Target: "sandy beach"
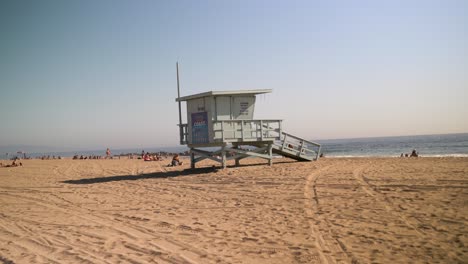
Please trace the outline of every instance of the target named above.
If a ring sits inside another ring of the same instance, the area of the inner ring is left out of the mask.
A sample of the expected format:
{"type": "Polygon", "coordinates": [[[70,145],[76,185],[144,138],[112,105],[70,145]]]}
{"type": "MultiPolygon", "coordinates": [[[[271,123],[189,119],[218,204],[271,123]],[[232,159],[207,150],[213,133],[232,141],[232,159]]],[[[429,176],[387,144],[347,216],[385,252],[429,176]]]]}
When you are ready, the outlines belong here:
{"type": "Polygon", "coordinates": [[[271,167],[261,160],[252,159],[242,160],[242,167],[219,170],[211,168],[211,162],[204,163],[205,168],[190,171],[188,163],[178,167],[165,167],[170,161],[146,162],[138,160],[25,160],[22,167],[0,168],[0,262],[7,263],[468,263],[468,158],[326,158],[316,162],[297,162],[287,159],[277,159],[271,167]]]}

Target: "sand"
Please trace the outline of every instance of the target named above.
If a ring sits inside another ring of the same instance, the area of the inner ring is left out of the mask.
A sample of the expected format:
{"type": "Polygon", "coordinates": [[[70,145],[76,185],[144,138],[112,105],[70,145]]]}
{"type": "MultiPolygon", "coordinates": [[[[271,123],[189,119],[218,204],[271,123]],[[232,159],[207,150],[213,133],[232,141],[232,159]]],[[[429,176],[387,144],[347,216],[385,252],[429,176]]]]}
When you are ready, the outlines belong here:
{"type": "Polygon", "coordinates": [[[209,162],[202,164],[208,168],[187,172],[188,165],[177,167],[165,167],[169,161],[145,162],[138,160],[26,160],[23,167],[0,168],[0,263],[397,263],[468,263],[468,158],[368,158],[336,159],[326,158],[316,162],[297,162],[287,159],[278,159],[271,167],[261,160],[242,160],[244,166],[237,168],[230,167],[225,170],[213,170],[209,162]]]}

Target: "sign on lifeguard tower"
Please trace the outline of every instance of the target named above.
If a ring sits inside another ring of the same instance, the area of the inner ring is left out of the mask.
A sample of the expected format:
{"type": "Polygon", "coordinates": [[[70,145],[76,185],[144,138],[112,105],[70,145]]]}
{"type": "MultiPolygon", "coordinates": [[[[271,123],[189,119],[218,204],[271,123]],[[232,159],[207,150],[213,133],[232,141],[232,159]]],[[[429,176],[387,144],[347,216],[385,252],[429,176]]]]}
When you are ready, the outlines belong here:
{"type": "Polygon", "coordinates": [[[175,98],[179,105],[179,116],[180,144],[190,147],[191,163],[193,169],[196,163],[205,159],[217,161],[225,168],[227,160],[234,160],[237,166],[242,158],[255,157],[266,159],[272,164],[274,153],[301,161],[310,161],[319,159],[320,145],[287,133],[282,129],[282,120],[276,119],[254,119],[256,95],[269,93],[273,90],[257,90],[211,91],[175,98]],[[183,124],[180,103],[186,101],[186,112],[187,123],[183,124]],[[213,148],[220,148],[214,152],[213,148]],[[203,148],[210,148],[209,151],[203,148]]]}
{"type": "Polygon", "coordinates": [[[208,124],[208,117],[207,112],[200,112],[196,113],[191,113],[192,135],[192,140],[194,144],[204,144],[209,143],[208,124]]]}

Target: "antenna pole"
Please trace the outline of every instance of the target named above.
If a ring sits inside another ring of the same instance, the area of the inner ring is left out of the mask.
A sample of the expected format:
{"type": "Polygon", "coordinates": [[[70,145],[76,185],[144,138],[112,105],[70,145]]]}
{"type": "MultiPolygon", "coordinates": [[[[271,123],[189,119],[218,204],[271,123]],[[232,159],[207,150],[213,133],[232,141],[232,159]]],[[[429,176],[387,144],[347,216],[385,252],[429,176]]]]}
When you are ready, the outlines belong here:
{"type": "MultiPolygon", "coordinates": [[[[178,62],[176,62],[177,79],[177,84],[178,100],[180,97],[180,93],[179,76],[179,71],[178,62]]],[[[182,123],[181,106],[181,102],[179,101],[178,101],[179,113],[179,124],[181,127],[182,123]]]]}
{"type": "MultiPolygon", "coordinates": [[[[184,134],[182,124],[181,104],[181,101],[178,101],[179,115],[179,126],[180,140],[180,144],[183,144],[184,138],[184,134]]],[[[179,76],[179,71],[178,62],[176,62],[177,81],[177,87],[178,99],[180,99],[180,93],[179,76]]]]}

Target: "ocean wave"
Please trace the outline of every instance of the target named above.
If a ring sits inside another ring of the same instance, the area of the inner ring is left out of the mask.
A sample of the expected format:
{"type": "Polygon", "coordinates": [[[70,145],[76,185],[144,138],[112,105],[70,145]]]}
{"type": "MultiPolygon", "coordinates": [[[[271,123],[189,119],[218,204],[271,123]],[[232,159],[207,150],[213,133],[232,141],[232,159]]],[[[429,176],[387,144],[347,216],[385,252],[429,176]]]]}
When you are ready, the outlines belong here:
{"type": "Polygon", "coordinates": [[[419,155],[422,157],[468,157],[468,154],[434,154],[432,155],[419,155]]]}

